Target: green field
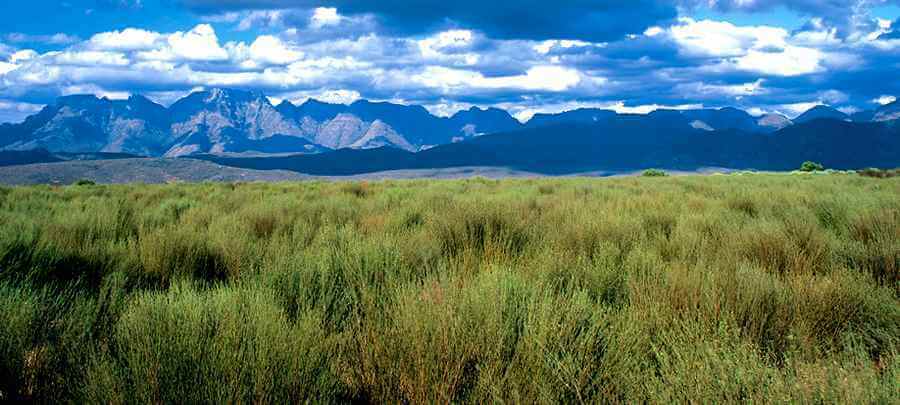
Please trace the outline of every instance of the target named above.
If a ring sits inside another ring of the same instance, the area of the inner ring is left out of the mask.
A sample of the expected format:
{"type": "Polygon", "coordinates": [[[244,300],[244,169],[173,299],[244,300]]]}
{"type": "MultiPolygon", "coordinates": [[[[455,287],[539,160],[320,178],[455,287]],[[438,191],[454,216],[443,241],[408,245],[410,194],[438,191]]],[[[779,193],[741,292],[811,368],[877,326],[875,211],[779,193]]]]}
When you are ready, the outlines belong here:
{"type": "Polygon", "coordinates": [[[763,174],[644,178],[411,181],[35,187],[0,188],[0,401],[117,403],[454,402],[784,402],[897,403],[900,394],[900,178],[878,179],[849,174],[809,175],[763,174]]]}

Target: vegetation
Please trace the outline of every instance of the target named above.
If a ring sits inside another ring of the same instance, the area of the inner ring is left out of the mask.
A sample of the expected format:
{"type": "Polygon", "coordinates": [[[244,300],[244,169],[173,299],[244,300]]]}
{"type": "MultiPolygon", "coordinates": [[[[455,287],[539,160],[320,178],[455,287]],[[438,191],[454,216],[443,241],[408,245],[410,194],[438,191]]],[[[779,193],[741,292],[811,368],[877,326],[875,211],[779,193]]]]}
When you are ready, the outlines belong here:
{"type": "Polygon", "coordinates": [[[822,164],[810,161],[805,161],[801,166],[799,170],[803,172],[814,172],[823,171],[826,169],[822,164]]]}
{"type": "Polygon", "coordinates": [[[858,171],[861,176],[879,178],[889,178],[896,177],[900,176],[900,168],[896,169],[889,169],[885,170],[876,168],[869,168],[858,171]]]}
{"type": "Polygon", "coordinates": [[[642,174],[642,176],[647,177],[667,177],[668,175],[665,171],[658,169],[646,169],[642,174]]]}
{"type": "Polygon", "coordinates": [[[761,175],[614,179],[494,180],[195,184],[122,186],[0,188],[0,401],[136,403],[195,402],[657,402],[896,402],[900,362],[900,180],[835,174],[822,176],[761,175]]]}
{"type": "Polygon", "coordinates": [[[97,184],[93,181],[88,179],[78,179],[74,184],[74,185],[79,186],[92,186],[97,184]]]}

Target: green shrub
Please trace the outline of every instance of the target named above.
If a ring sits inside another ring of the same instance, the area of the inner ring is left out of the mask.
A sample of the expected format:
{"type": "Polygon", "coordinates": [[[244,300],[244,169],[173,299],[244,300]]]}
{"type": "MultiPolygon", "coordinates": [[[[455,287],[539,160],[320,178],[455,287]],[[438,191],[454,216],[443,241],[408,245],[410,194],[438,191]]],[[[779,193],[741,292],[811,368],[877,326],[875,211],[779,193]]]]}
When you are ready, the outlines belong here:
{"type": "Polygon", "coordinates": [[[889,178],[896,177],[900,176],[900,169],[886,170],[875,168],[867,168],[862,170],[857,171],[858,174],[865,177],[882,178],[889,178]]]}
{"type": "Polygon", "coordinates": [[[74,184],[74,185],[79,186],[92,186],[97,184],[93,181],[88,179],[78,179],[74,184]]]}
{"type": "Polygon", "coordinates": [[[647,177],[667,177],[668,175],[665,171],[657,169],[647,169],[642,172],[642,176],[647,177]]]}
{"type": "Polygon", "coordinates": [[[654,403],[685,402],[896,403],[900,363],[900,208],[898,179],[857,176],[790,176],[760,173],[750,176],[681,176],[660,182],[640,177],[492,180],[203,184],[0,188],[0,402],[76,403],[255,402],[654,403]]]}
{"type": "Polygon", "coordinates": [[[116,327],[112,352],[94,359],[84,390],[89,402],[107,402],[119,400],[134,403],[170,403],[177,402],[200,403],[278,403],[303,402],[321,398],[332,398],[338,394],[329,361],[332,351],[315,314],[306,314],[293,322],[288,319],[269,291],[230,288],[201,292],[187,285],[179,284],[166,293],[144,295],[136,298],[122,315],[116,327]]]}
{"type": "Polygon", "coordinates": [[[800,166],[799,170],[803,172],[811,172],[824,171],[825,167],[822,164],[810,161],[806,161],[800,166]]]}

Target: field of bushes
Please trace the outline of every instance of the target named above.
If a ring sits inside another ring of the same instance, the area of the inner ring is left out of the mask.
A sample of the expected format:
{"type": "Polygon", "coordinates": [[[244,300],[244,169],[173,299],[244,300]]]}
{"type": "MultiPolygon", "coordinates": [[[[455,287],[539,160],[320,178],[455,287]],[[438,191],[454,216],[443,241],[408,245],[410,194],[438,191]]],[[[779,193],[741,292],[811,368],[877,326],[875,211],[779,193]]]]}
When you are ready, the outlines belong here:
{"type": "Polygon", "coordinates": [[[759,174],[601,179],[557,179],[348,182],[244,183],[0,188],[0,401],[117,403],[456,402],[782,402],[897,403],[900,382],[900,178],[878,178],[847,174],[811,175],[759,174]]]}

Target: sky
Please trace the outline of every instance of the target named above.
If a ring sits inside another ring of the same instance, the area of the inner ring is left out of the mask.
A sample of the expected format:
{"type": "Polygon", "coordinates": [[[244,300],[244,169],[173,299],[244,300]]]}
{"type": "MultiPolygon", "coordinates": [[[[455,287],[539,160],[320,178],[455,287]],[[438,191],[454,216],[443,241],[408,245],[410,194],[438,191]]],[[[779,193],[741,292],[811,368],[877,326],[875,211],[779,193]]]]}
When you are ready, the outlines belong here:
{"type": "Polygon", "coordinates": [[[0,122],[18,122],[63,95],[90,94],[117,99],[140,93],[166,106],[191,92],[218,86],[263,92],[275,102],[286,100],[300,104],[310,98],[345,104],[361,98],[425,106],[433,114],[445,116],[472,106],[505,108],[522,121],[539,112],[557,112],[585,107],[605,108],[623,112],[647,112],[660,108],[740,107],[755,114],[777,112],[793,117],[817,104],[828,104],[849,113],[879,107],[900,95],[900,0],[373,0],[32,0],[7,2],[0,7],[0,122]]]}

